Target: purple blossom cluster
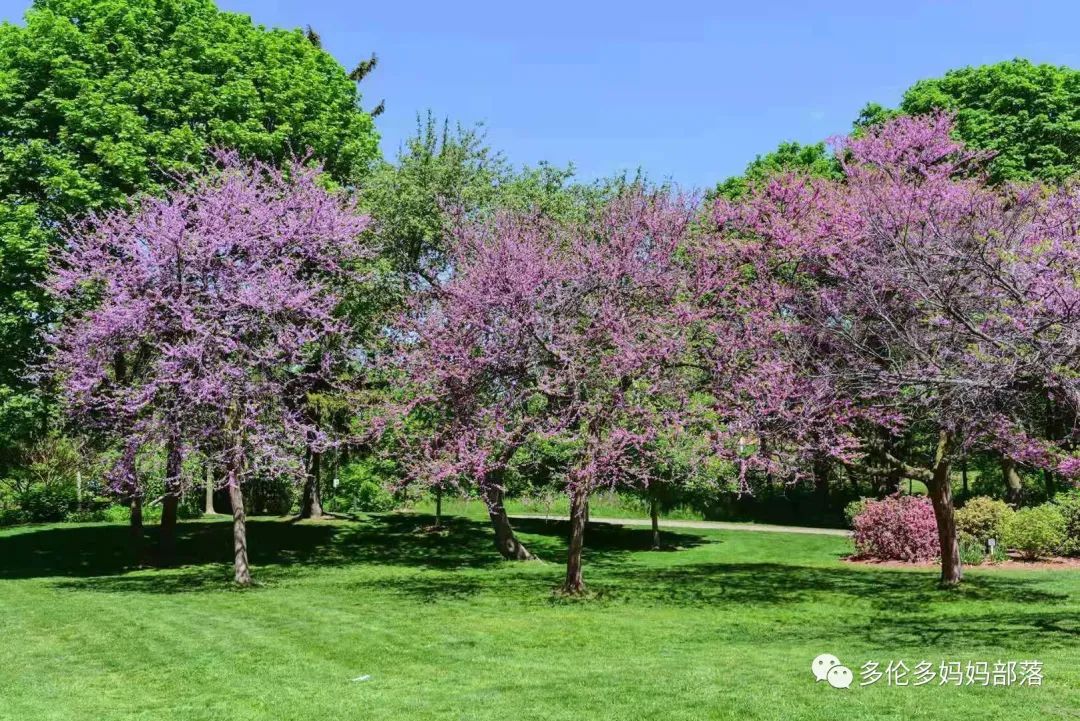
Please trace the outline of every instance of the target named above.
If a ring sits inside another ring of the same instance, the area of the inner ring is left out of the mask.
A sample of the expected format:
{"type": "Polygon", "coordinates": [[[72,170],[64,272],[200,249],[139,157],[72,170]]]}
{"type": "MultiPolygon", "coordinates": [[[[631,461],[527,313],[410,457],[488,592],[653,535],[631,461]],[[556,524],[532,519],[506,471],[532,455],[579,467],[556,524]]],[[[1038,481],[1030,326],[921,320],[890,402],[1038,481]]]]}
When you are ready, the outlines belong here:
{"type": "Polygon", "coordinates": [[[236,505],[243,479],[256,475],[299,474],[298,447],[329,442],[303,411],[305,396],[314,387],[335,383],[346,360],[351,327],[337,312],[345,285],[358,279],[359,263],[372,255],[359,239],[368,221],[345,196],[324,189],[319,170],[297,159],[280,169],[220,151],[215,171],[185,182],[165,196],[141,199],[131,211],[116,211],[89,219],[67,235],[67,248],[58,256],[49,288],[63,303],[65,315],[50,340],[55,348],[48,367],[59,378],[67,411],[86,429],[96,429],[120,438],[123,451],[109,478],[115,490],[127,496],[142,494],[138,455],[167,446],[172,477],[181,472],[183,455],[196,451],[217,468],[236,505]]]}
{"type": "MultiPolygon", "coordinates": [[[[941,554],[944,581],[959,580],[959,559],[949,477],[952,460],[973,447],[992,448],[1016,462],[1080,476],[1075,428],[1051,440],[1032,423],[1046,407],[1080,409],[1080,186],[991,186],[980,171],[987,159],[952,140],[949,115],[896,119],[835,143],[844,176],[838,181],[783,173],[755,186],[738,202],[701,203],[665,189],[628,188],[584,221],[561,222],[532,211],[458,217],[449,233],[447,265],[417,281],[404,313],[386,327],[387,352],[369,363],[393,381],[378,409],[354,409],[372,418],[372,435],[392,430],[410,481],[440,489],[465,484],[476,487],[496,512],[514,453],[539,440],[558,447],[572,515],[566,591],[581,591],[581,552],[589,496],[596,488],[655,484],[672,446],[691,449],[702,465],[717,458],[737,466],[740,491],[751,473],[769,473],[796,481],[806,468],[873,463],[925,483],[931,500],[891,499],[860,523],[859,540],[892,556],[941,554]],[[921,461],[894,453],[891,440],[917,427],[934,445],[921,461]],[[897,545],[915,530],[922,536],[904,552],[897,545]]],[[[374,254],[361,239],[368,221],[349,196],[325,189],[318,170],[296,160],[279,169],[221,152],[214,172],[185,182],[165,197],[141,199],[130,209],[92,218],[69,234],[49,286],[64,307],[48,368],[59,378],[66,409],[83,427],[119,438],[120,457],[109,477],[117,493],[140,496],[139,455],[166,449],[168,483],[178,484],[185,454],[197,453],[218,467],[243,525],[241,488],[246,477],[298,473],[301,451],[320,452],[335,442],[307,413],[308,394],[341,384],[359,355],[341,304],[374,254]]]]}
{"type": "MultiPolygon", "coordinates": [[[[1079,188],[992,187],[980,171],[988,156],[968,151],[950,137],[951,117],[941,114],[923,118],[899,118],[835,145],[845,175],[840,181],[779,174],[735,203],[718,200],[709,212],[671,193],[630,190],[584,227],[561,226],[533,215],[508,215],[460,224],[452,239],[452,271],[447,281],[418,296],[398,327],[400,369],[416,393],[400,410],[404,417],[422,408],[432,430],[410,456],[414,478],[427,483],[496,483],[516,448],[531,436],[562,438],[573,453],[564,474],[574,518],[584,515],[588,492],[601,485],[646,485],[654,480],[658,442],[691,433],[707,438],[705,452],[737,464],[742,489],[748,472],[765,471],[795,479],[817,459],[848,465],[871,458],[928,485],[942,553],[944,581],[959,580],[959,562],[949,478],[951,460],[968,448],[989,446],[1021,462],[1073,475],[1079,466],[1067,443],[1051,442],[1030,430],[1030,421],[1046,403],[1080,408],[1080,299],[1079,188]],[[914,463],[874,444],[917,426],[928,429],[937,444],[926,463],[914,463]]],[[[570,568],[566,590],[580,587],[580,569],[570,568]]],[[[572,518],[571,562],[580,541],[572,518]]]]}

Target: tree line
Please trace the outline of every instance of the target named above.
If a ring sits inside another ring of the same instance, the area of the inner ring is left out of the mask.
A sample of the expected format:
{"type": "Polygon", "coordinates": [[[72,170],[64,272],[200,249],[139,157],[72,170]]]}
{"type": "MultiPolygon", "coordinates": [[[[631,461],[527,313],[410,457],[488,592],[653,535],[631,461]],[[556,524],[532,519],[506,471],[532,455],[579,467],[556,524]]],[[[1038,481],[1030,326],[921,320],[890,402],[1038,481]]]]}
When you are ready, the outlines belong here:
{"type": "Polygon", "coordinates": [[[599,488],[629,488],[656,498],[701,486],[746,491],[761,478],[825,485],[839,473],[924,483],[934,505],[945,584],[961,580],[953,497],[953,468],[978,452],[1000,457],[1005,480],[1027,467],[1066,481],[1076,476],[1077,299],[1076,71],[1018,61],[960,71],[914,85],[896,111],[868,105],[849,136],[832,147],[785,145],[701,200],[639,177],[575,184],[571,170],[545,165],[517,170],[486,146],[479,131],[423,119],[395,163],[378,160],[372,114],[362,109],[356,83],[374,67],[373,56],[350,74],[320,48],[316,32],[264,30],[203,0],[53,2],[36,2],[24,26],[1,27],[0,147],[5,358],[1,382],[5,474],[18,478],[30,448],[50,434],[77,437],[102,454],[107,492],[129,504],[136,536],[152,478],[161,492],[160,558],[172,557],[180,498],[194,485],[227,490],[233,515],[235,579],[249,584],[244,490],[278,477],[301,486],[301,515],[321,514],[322,460],[351,454],[393,463],[397,489],[473,490],[487,503],[499,552],[515,560],[533,556],[515,536],[502,501],[522,465],[568,493],[571,523],[565,592],[580,593],[588,498],[599,488]]]}

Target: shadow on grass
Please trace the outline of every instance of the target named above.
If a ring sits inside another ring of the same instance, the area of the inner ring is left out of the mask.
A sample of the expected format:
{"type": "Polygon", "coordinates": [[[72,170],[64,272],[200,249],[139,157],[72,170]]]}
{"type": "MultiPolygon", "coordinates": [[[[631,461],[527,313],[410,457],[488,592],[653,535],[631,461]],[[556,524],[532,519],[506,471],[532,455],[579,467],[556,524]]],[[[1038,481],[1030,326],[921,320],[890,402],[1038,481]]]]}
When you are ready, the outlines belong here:
{"type": "MultiPolygon", "coordinates": [[[[488,523],[457,517],[443,517],[443,532],[424,531],[435,519],[424,515],[385,514],[349,522],[288,523],[280,519],[250,519],[248,523],[249,558],[254,567],[324,567],[372,564],[443,570],[490,567],[502,562],[493,544],[493,534],[488,523]]],[[[0,579],[66,576],[88,578],[121,574],[140,569],[139,556],[126,526],[117,525],[47,526],[0,537],[0,579]]],[[[192,521],[179,524],[175,566],[190,567],[227,563],[231,560],[231,523],[224,521],[192,521]]],[[[595,523],[588,530],[589,561],[601,565],[620,562],[627,554],[650,548],[650,531],[595,523]]],[[[528,520],[516,524],[518,532],[529,537],[526,545],[542,558],[562,563],[565,557],[567,522],[528,520]]],[[[699,545],[705,539],[691,534],[665,534],[665,541],[684,547],[699,545]]],[[[157,527],[147,525],[143,548],[148,555],[157,547],[157,527]]]]}
{"type": "MultiPolygon", "coordinates": [[[[938,587],[935,574],[894,570],[859,571],[843,568],[807,566],[772,563],[703,563],[671,568],[656,568],[631,563],[605,565],[595,559],[586,559],[586,581],[592,593],[587,603],[663,605],[690,607],[721,606],[737,607],[826,603],[866,601],[883,614],[918,614],[942,605],[980,603],[1053,605],[1069,603],[1070,595],[1040,588],[1036,580],[989,575],[969,577],[958,589],[943,590],[938,587]]],[[[460,598],[491,593],[528,594],[528,587],[535,589],[540,581],[534,573],[504,573],[494,576],[475,574],[414,575],[376,580],[372,584],[414,600],[434,602],[447,598],[460,598]]],[[[1080,636],[1080,618],[1069,626],[1080,636]]],[[[561,578],[562,566],[553,566],[553,577],[561,578]]]]}
{"type": "MultiPolygon", "coordinates": [[[[587,530],[586,579],[595,593],[586,606],[652,605],[681,607],[837,609],[823,622],[880,644],[908,643],[930,646],[962,642],[1080,644],[1080,624],[1070,594],[1053,591],[1040,578],[993,574],[970,574],[959,590],[939,591],[934,572],[772,562],[659,564],[653,555],[629,557],[652,546],[650,529],[595,524],[587,530]],[[874,611],[874,622],[847,626],[842,612],[847,606],[868,602],[874,611]]],[[[444,518],[445,532],[423,532],[433,519],[429,516],[388,514],[350,522],[290,524],[279,519],[253,519],[249,525],[249,541],[256,579],[269,584],[301,576],[307,570],[365,564],[425,571],[349,575],[344,581],[352,588],[396,596],[414,604],[496,597],[527,606],[545,602],[547,591],[561,580],[567,522],[530,519],[516,525],[534,551],[550,562],[542,566],[503,563],[495,551],[487,523],[458,517],[444,518]]],[[[231,524],[223,521],[194,521],[179,526],[178,568],[140,570],[134,565],[127,527],[113,525],[45,527],[0,536],[0,579],[60,577],[55,588],[101,592],[169,594],[205,590],[231,591],[231,524]]],[[[731,542],[687,533],[665,533],[665,541],[680,547],[731,542]]],[[[823,629],[795,623],[779,625],[775,630],[780,638],[816,638],[823,629]]],[[[153,547],[155,529],[147,527],[147,545],[153,547]]]]}

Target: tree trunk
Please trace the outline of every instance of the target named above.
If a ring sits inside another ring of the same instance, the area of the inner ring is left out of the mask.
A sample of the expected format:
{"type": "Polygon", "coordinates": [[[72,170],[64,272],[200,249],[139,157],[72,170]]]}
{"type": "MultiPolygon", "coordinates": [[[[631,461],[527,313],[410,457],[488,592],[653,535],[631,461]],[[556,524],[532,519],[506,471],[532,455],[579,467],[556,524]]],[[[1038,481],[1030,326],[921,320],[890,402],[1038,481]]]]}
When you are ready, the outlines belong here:
{"type": "Polygon", "coordinates": [[[218,515],[214,505],[214,489],[215,485],[209,462],[203,464],[203,478],[205,494],[205,506],[204,511],[205,515],[218,515]]]}
{"type": "MultiPolygon", "coordinates": [[[[886,464],[887,470],[884,476],[880,478],[880,484],[876,490],[877,493],[884,495],[893,495],[901,491],[904,475],[901,469],[894,465],[886,464]]],[[[882,441],[886,455],[891,455],[901,459],[905,459],[906,451],[905,444],[894,441],[889,436],[882,441]]]]}
{"type": "Polygon", "coordinates": [[[1015,461],[1011,458],[1003,456],[1001,465],[1002,473],[1006,488],[1006,502],[1016,508],[1020,505],[1022,498],[1022,481],[1016,469],[1015,461]]]}
{"type": "Polygon", "coordinates": [[[143,537],[142,497],[137,492],[130,497],[130,529],[131,535],[137,547],[141,544],[143,537]]]}
{"type": "Polygon", "coordinates": [[[563,592],[569,595],[576,595],[582,593],[585,589],[582,577],[582,555],[584,534],[587,521],[588,503],[588,493],[582,489],[575,489],[571,494],[571,510],[566,579],[563,588],[563,592]]]}
{"type": "Polygon", "coordinates": [[[949,453],[952,439],[946,431],[940,431],[932,478],[927,485],[935,513],[941,553],[941,574],[940,583],[944,586],[953,586],[961,582],[962,572],[951,486],[949,453]]]}
{"type": "Polygon", "coordinates": [[[658,518],[659,516],[658,499],[655,496],[651,498],[650,510],[650,514],[652,529],[652,550],[660,550],[661,546],[661,541],[658,518]]]}
{"type": "Polygon", "coordinates": [[[442,490],[441,486],[435,489],[436,508],[435,509],[435,528],[441,528],[442,508],[442,490]]]}
{"type": "Polygon", "coordinates": [[[501,491],[494,487],[489,486],[485,493],[485,501],[489,511],[489,516],[495,531],[495,546],[505,560],[534,560],[535,556],[517,539],[505,510],[501,491]]]}
{"type": "Polygon", "coordinates": [[[162,513],[159,525],[159,565],[170,565],[175,561],[176,543],[176,533],[178,517],[179,496],[168,491],[162,500],[162,513]]]}
{"type": "Polygon", "coordinates": [[[251,585],[252,581],[247,551],[246,520],[242,490],[240,486],[240,480],[235,470],[231,470],[228,479],[229,496],[232,508],[233,524],[234,559],[234,576],[236,584],[243,586],[251,585]]]}
{"type": "Polygon", "coordinates": [[[300,518],[309,518],[318,519],[323,516],[323,510],[321,502],[321,453],[311,452],[309,455],[308,470],[305,483],[300,518]]]}
{"type": "Polygon", "coordinates": [[[816,495],[823,511],[828,507],[829,488],[830,464],[826,456],[820,454],[815,456],[812,465],[812,470],[816,495]]]}
{"type": "Polygon", "coordinates": [[[168,565],[172,563],[175,557],[179,499],[179,482],[181,471],[182,458],[178,439],[174,437],[169,439],[167,446],[165,493],[162,503],[162,512],[159,528],[159,562],[163,565],[168,565]]]}

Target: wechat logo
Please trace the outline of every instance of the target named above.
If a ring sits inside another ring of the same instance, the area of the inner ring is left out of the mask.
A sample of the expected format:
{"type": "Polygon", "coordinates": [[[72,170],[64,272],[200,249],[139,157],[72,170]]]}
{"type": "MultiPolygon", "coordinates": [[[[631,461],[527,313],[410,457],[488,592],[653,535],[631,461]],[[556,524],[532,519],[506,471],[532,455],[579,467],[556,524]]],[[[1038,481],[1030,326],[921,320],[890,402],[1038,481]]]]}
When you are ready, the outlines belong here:
{"type": "Polygon", "coordinates": [[[817,682],[826,681],[832,688],[845,689],[850,687],[853,681],[853,672],[847,667],[842,665],[840,661],[836,656],[829,654],[821,654],[812,661],[812,672],[817,682]]]}

